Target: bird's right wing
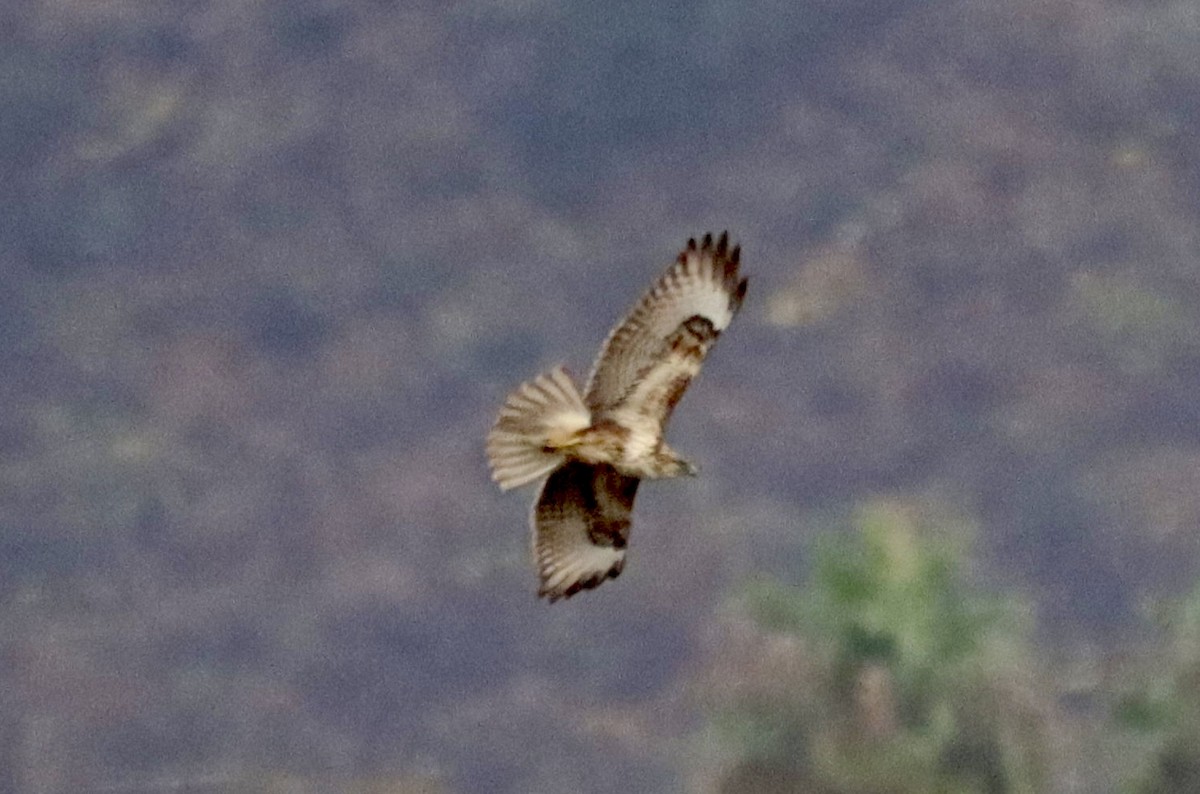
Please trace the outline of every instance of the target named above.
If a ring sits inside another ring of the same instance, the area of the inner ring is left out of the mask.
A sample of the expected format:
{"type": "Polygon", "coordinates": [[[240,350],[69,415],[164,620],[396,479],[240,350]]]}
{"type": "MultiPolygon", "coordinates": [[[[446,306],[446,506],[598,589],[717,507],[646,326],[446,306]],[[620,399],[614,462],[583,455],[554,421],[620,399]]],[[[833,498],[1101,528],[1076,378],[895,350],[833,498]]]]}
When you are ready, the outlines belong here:
{"type": "Polygon", "coordinates": [[[622,572],[631,523],[631,511],[640,480],[622,475],[608,464],[593,465],[572,461],[551,473],[544,484],[533,509],[532,519],[534,556],[540,579],[539,595],[551,601],[569,597],[582,590],[596,587],[608,578],[614,578],[622,572]]]}

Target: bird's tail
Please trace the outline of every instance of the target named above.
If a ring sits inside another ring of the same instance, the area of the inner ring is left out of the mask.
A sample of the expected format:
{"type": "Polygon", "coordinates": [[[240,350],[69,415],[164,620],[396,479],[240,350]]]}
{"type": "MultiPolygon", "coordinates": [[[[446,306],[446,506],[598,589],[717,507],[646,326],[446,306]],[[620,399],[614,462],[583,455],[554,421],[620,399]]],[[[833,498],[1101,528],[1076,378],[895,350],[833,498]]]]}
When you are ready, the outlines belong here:
{"type": "Polygon", "coordinates": [[[591,425],[590,413],[570,376],[560,367],[523,384],[508,397],[487,439],[486,448],[493,479],[505,490],[531,483],[562,465],[566,459],[566,450],[581,431],[591,425]]]}

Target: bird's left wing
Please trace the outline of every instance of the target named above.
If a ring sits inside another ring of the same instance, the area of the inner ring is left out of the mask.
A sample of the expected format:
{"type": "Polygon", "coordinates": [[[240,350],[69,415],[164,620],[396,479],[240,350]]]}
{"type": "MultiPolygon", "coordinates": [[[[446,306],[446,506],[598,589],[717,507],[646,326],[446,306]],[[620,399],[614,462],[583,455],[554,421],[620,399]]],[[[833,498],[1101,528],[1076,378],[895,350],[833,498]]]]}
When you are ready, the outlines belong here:
{"type": "Polygon", "coordinates": [[[700,247],[691,239],[672,267],[656,283],[607,341],[593,371],[586,399],[595,411],[602,412],[626,427],[641,426],[654,433],[661,433],[673,410],[693,377],[697,374],[709,350],[740,309],[746,290],[746,279],[739,277],[740,247],[729,248],[727,235],[723,234],[714,245],[711,235],[706,235],[700,247]]]}
{"type": "Polygon", "coordinates": [[[547,597],[551,602],[597,586],[608,578],[615,578],[622,571],[631,523],[631,512],[639,482],[637,478],[623,476],[608,464],[593,465],[572,461],[554,471],[547,479],[534,505],[532,517],[534,555],[540,579],[539,596],[547,597]]]}

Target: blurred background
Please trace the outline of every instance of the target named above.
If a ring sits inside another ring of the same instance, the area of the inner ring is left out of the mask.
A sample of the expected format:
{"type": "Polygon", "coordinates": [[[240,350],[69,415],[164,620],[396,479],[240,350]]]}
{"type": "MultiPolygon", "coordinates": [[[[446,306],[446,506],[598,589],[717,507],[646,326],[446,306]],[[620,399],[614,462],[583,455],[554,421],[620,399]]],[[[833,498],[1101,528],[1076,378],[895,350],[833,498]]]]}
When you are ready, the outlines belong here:
{"type": "Polygon", "coordinates": [[[1192,0],[827,0],[676,3],[386,0],[9,0],[0,17],[0,792],[643,792],[871,794],[1200,791],[1200,135],[1200,7],[1192,0]],[[502,495],[487,479],[481,442],[507,391],[558,362],[584,375],[604,335],[691,236],[726,229],[742,244],[750,297],[673,420],[671,443],[704,468],[700,479],[644,487],[624,575],[554,607],[537,601],[526,526],[531,491],[502,495]]]}

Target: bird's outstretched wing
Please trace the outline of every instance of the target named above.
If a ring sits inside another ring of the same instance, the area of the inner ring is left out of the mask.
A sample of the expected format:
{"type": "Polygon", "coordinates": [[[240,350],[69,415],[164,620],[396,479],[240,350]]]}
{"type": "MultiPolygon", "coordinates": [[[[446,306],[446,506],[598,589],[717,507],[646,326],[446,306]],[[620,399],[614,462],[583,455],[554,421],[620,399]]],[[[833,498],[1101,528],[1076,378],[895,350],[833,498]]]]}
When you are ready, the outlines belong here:
{"type": "Polygon", "coordinates": [[[659,433],[717,337],[739,310],[745,294],[747,280],[739,278],[740,247],[729,248],[727,234],[722,234],[715,244],[711,235],[706,235],[699,247],[693,238],[664,275],[649,290],[605,341],[588,381],[585,400],[594,413],[609,413],[623,423],[648,423],[659,433]]]}
{"type": "Polygon", "coordinates": [[[608,464],[595,466],[579,462],[569,462],[549,475],[534,505],[532,519],[534,555],[540,579],[539,596],[547,597],[551,602],[597,586],[606,579],[618,577],[623,567],[631,520],[631,511],[640,480],[622,475],[608,464]]]}

